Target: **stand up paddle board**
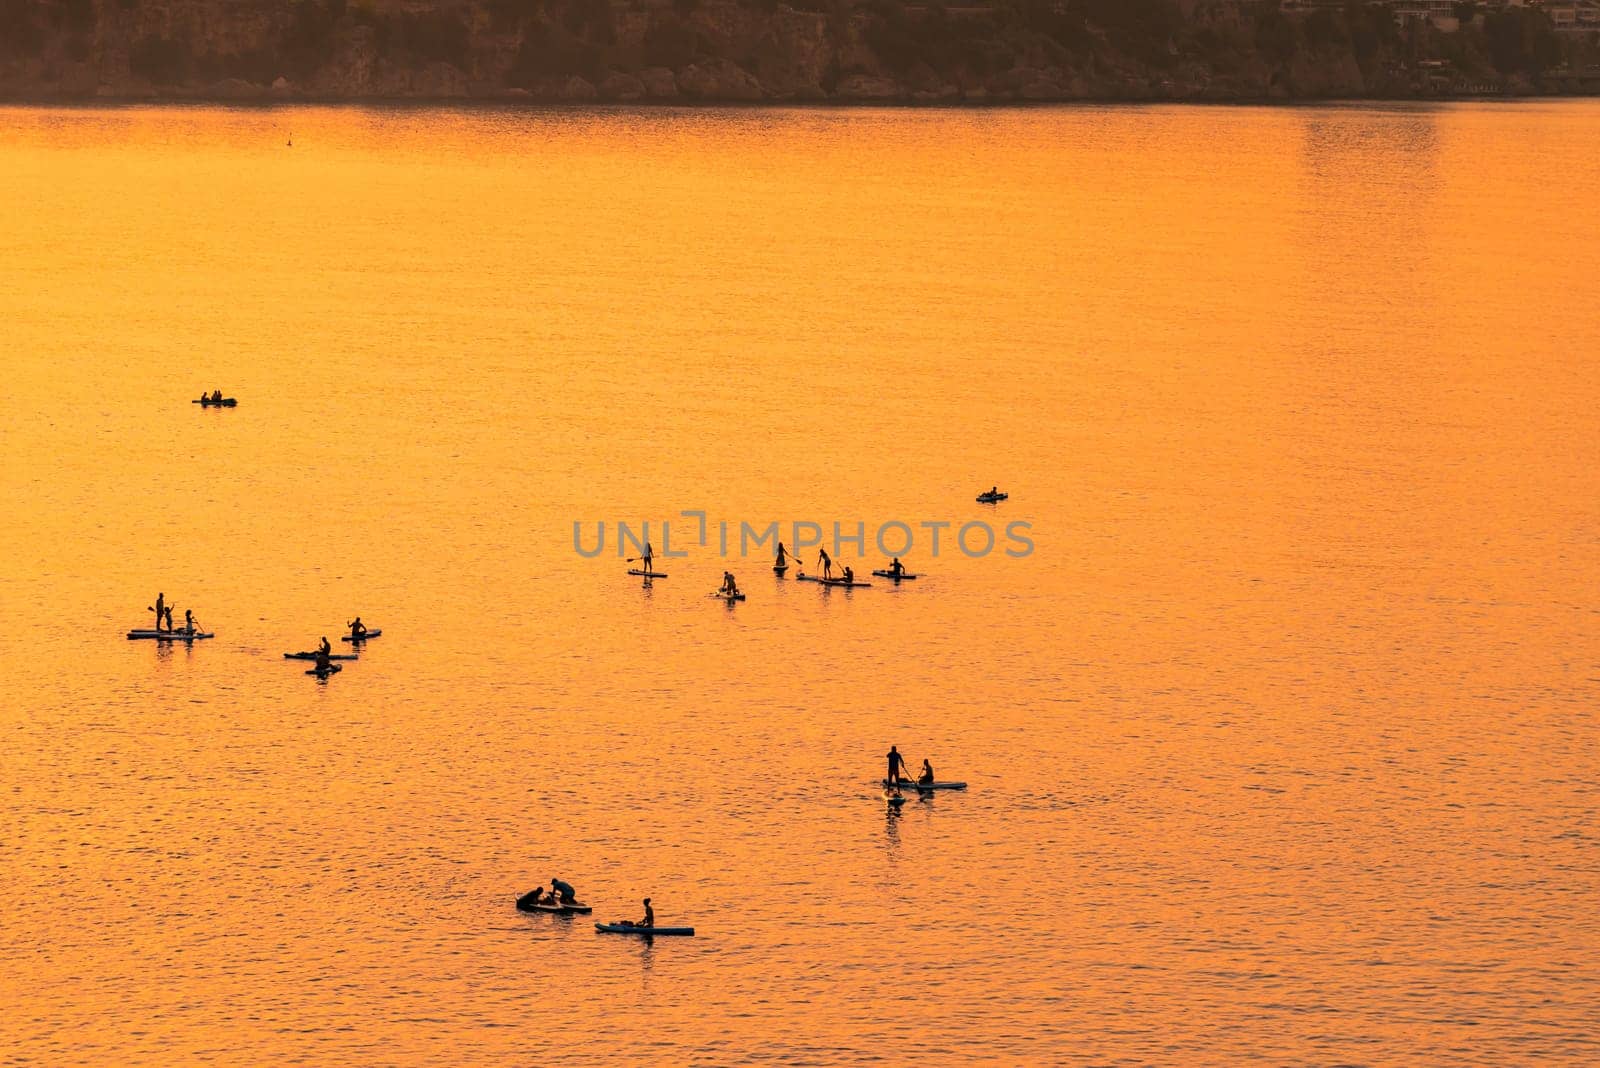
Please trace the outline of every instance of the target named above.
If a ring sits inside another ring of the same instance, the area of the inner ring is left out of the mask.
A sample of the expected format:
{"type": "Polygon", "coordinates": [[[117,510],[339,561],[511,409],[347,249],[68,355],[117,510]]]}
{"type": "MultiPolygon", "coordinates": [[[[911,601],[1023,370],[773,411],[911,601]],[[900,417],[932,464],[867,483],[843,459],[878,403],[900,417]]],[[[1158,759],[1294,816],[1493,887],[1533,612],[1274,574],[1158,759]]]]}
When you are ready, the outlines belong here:
{"type": "Polygon", "coordinates": [[[668,577],[666,573],[662,573],[637,569],[629,569],[627,573],[633,576],[652,578],[663,578],[668,577]]]}
{"type": "Polygon", "coordinates": [[[595,923],[597,932],[639,935],[648,936],[667,935],[690,936],[694,935],[695,929],[691,927],[644,927],[629,923],[595,923]]]}
{"type": "Polygon", "coordinates": [[[377,637],[382,634],[382,629],[369,629],[362,635],[358,637],[347,635],[341,637],[341,641],[348,642],[358,642],[377,637]]]}
{"type": "Polygon", "coordinates": [[[937,781],[927,784],[920,784],[916,782],[907,780],[892,784],[890,780],[884,779],[881,784],[886,788],[892,785],[897,785],[903,790],[907,789],[928,790],[963,790],[967,788],[967,782],[937,781]]]}

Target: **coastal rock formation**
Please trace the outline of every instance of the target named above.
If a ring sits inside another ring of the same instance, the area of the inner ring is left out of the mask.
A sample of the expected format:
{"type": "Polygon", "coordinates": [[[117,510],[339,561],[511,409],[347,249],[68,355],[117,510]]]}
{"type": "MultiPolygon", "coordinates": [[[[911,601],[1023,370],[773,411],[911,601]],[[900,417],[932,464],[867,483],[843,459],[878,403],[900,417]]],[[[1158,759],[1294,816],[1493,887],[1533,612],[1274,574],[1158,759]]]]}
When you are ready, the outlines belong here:
{"type": "Polygon", "coordinates": [[[1091,100],[1241,100],[1600,91],[1600,32],[1555,26],[1543,7],[1459,4],[1449,17],[1426,18],[1391,0],[1292,9],[1246,0],[562,0],[7,0],[0,0],[0,99],[523,99],[553,102],[619,101],[915,103],[1091,100]]]}

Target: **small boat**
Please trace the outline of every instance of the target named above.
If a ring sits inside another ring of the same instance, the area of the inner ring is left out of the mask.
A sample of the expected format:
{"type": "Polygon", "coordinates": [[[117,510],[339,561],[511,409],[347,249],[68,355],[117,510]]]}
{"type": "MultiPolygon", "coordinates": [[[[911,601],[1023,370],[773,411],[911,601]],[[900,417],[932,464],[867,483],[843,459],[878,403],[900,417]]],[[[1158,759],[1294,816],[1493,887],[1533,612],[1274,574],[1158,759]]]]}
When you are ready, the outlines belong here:
{"type": "Polygon", "coordinates": [[[200,404],[204,407],[235,407],[237,404],[237,398],[223,398],[219,400],[214,400],[208,397],[194,400],[191,402],[200,404]]]}
{"type": "Polygon", "coordinates": [[[902,789],[916,789],[921,791],[944,790],[964,790],[968,787],[966,782],[940,781],[929,783],[923,783],[907,780],[903,780],[897,783],[892,783],[885,778],[881,783],[886,789],[892,785],[895,785],[902,789]]]}
{"type": "Polygon", "coordinates": [[[339,664],[330,664],[325,670],[321,668],[315,668],[307,670],[304,674],[323,677],[340,672],[343,666],[339,664]]]}
{"type": "MultiPolygon", "coordinates": [[[[292,660],[315,661],[319,655],[314,651],[302,651],[293,653],[284,653],[283,658],[292,660]]],[[[330,661],[352,661],[358,659],[358,654],[329,654],[330,661]]]]}
{"type": "Polygon", "coordinates": [[[692,936],[696,933],[693,927],[646,927],[626,922],[621,923],[595,923],[596,932],[640,935],[647,936],[665,935],[692,936]]]}
{"type": "Polygon", "coordinates": [[[913,580],[919,577],[917,574],[906,572],[896,574],[891,570],[884,569],[871,571],[873,576],[885,578],[897,581],[913,580]]]}
{"type": "Polygon", "coordinates": [[[341,637],[341,641],[354,643],[363,641],[380,636],[382,633],[382,629],[369,629],[359,637],[347,635],[341,637]]]}
{"type": "Polygon", "coordinates": [[[135,629],[129,631],[126,636],[128,640],[180,640],[185,641],[214,638],[214,634],[209,632],[176,630],[163,630],[135,629]]]}
{"type": "Polygon", "coordinates": [[[627,573],[630,575],[648,578],[663,578],[668,577],[666,573],[655,572],[638,569],[629,569],[627,573]]]}
{"type": "Polygon", "coordinates": [[[976,496],[977,503],[995,503],[1008,499],[1008,493],[1000,492],[996,493],[986,492],[976,496]]]}

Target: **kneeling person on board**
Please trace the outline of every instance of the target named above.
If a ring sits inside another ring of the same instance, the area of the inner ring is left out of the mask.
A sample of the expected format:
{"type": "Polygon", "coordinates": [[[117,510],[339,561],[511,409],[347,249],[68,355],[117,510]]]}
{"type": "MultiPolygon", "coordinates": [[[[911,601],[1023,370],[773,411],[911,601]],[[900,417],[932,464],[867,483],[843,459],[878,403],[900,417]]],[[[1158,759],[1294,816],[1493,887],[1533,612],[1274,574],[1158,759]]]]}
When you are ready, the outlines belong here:
{"type": "Polygon", "coordinates": [[[650,898],[646,898],[642,901],[644,909],[644,917],[635,926],[647,928],[653,928],[654,924],[654,916],[650,898]]]}
{"type": "Polygon", "coordinates": [[[930,785],[935,782],[934,772],[929,761],[926,758],[923,763],[922,771],[918,778],[918,785],[930,785]]]}
{"type": "Polygon", "coordinates": [[[551,882],[552,898],[558,893],[561,904],[569,904],[576,901],[575,890],[571,885],[559,879],[553,878],[551,882]]]}
{"type": "Polygon", "coordinates": [[[185,615],[185,621],[184,632],[193,635],[198,629],[192,614],[192,610],[186,610],[185,615]]]}
{"type": "Polygon", "coordinates": [[[905,572],[905,568],[899,558],[895,557],[889,569],[893,576],[897,578],[901,577],[905,572]]]}
{"type": "Polygon", "coordinates": [[[730,572],[725,571],[722,585],[720,591],[722,594],[731,596],[735,595],[739,592],[734,578],[730,572]]]}
{"type": "Polygon", "coordinates": [[[846,566],[843,569],[843,581],[847,584],[854,584],[854,577],[853,568],[846,566]]]}
{"type": "Polygon", "coordinates": [[[347,624],[350,630],[351,637],[356,638],[365,637],[367,630],[358,614],[354,620],[347,624]]]}

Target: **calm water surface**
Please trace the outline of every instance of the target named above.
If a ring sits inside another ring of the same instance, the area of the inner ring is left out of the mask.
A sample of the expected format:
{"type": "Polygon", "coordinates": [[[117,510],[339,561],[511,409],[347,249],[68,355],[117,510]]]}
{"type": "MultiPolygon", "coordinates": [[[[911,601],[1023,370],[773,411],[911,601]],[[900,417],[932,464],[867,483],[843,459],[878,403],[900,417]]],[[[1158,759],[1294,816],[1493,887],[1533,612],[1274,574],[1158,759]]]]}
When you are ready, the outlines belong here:
{"type": "Polygon", "coordinates": [[[0,1055],[17,1063],[863,1064],[926,1060],[1021,1064],[1593,1064],[1600,1056],[1600,843],[1595,704],[1600,694],[1600,332],[1591,289],[1600,272],[1600,104],[1422,108],[863,111],[0,110],[0,544],[7,633],[0,657],[0,1055]],[[847,592],[773,579],[764,557],[727,563],[676,528],[669,578],[643,590],[616,554],[577,556],[571,525],[671,519],[688,509],[720,522],[1030,522],[1032,557],[907,554],[919,581],[847,592]],[[560,874],[605,918],[637,915],[641,896],[699,936],[647,945],[511,908],[517,894],[560,874]],[[874,783],[889,744],[972,786],[887,816],[874,783]],[[282,660],[358,613],[387,634],[326,685],[282,660]],[[122,640],[160,590],[218,635],[190,650],[122,640]],[[707,596],[726,565],[750,595],[732,610],[707,596]],[[237,410],[203,411],[188,399],[215,386],[241,399],[237,410]],[[972,496],[997,481],[1013,498],[987,511],[972,496]]]}

